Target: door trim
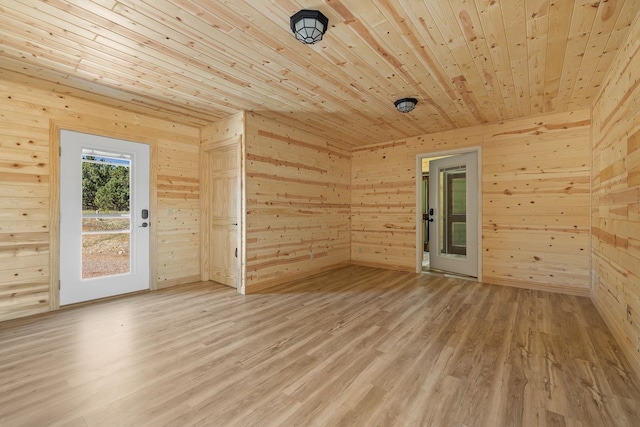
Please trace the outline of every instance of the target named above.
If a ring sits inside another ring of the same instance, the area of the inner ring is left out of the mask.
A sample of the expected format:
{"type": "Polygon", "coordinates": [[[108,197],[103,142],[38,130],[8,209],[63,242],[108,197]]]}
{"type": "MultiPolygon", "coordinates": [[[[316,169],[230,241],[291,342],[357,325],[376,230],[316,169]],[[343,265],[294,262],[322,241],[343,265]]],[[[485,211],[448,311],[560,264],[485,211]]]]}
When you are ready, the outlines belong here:
{"type": "Polygon", "coordinates": [[[482,239],[482,149],[479,145],[470,147],[441,151],[424,153],[416,155],[416,211],[415,219],[416,229],[416,273],[422,273],[423,248],[422,235],[422,224],[421,203],[424,196],[421,191],[422,179],[422,160],[426,158],[458,155],[473,152],[477,153],[477,177],[478,189],[477,194],[478,242],[478,275],[477,279],[470,278],[470,280],[482,281],[482,248],[483,244],[482,239]]]}
{"type": "MultiPolygon", "coordinates": [[[[151,212],[157,212],[157,157],[156,140],[152,137],[124,132],[119,128],[115,128],[110,131],[81,124],[82,123],[50,120],[49,131],[50,161],[49,184],[50,193],[49,232],[49,310],[54,311],[60,309],[59,295],[60,291],[60,206],[60,180],[59,176],[60,166],[60,129],[106,137],[133,141],[149,145],[150,153],[150,191],[149,200],[151,212]]],[[[158,240],[157,231],[158,227],[154,225],[150,228],[149,263],[149,290],[158,290],[157,273],[157,244],[158,240]]],[[[150,221],[155,222],[154,216],[150,221]]]]}

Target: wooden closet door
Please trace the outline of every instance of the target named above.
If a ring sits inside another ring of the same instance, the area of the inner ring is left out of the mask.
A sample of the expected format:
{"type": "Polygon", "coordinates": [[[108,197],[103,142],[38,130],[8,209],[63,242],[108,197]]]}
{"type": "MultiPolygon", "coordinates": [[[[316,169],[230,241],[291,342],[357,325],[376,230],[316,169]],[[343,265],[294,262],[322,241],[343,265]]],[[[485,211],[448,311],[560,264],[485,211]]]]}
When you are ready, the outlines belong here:
{"type": "Polygon", "coordinates": [[[234,144],[208,151],[210,204],[209,208],[210,216],[210,249],[209,253],[210,279],[223,284],[237,288],[238,284],[238,226],[239,176],[239,147],[234,144]]]}

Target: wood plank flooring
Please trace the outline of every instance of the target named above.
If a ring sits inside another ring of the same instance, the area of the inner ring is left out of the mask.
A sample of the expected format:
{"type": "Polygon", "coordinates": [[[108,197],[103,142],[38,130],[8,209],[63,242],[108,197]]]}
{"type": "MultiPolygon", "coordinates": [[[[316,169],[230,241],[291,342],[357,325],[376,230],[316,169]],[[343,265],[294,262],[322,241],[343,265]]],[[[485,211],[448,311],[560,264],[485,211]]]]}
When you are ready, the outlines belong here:
{"type": "Polygon", "coordinates": [[[232,289],[207,282],[91,304],[41,316],[0,323],[0,426],[341,426],[640,426],[640,384],[590,300],[585,298],[488,285],[457,279],[384,270],[350,265],[256,295],[240,296],[232,289]]]}

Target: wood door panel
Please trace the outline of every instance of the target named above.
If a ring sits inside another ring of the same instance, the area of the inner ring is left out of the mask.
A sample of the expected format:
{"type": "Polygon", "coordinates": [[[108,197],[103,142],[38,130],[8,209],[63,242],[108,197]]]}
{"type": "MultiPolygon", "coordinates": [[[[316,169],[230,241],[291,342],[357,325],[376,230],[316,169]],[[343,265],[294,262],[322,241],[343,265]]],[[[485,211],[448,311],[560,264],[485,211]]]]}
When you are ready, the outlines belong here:
{"type": "Polygon", "coordinates": [[[209,157],[209,189],[211,193],[209,210],[211,213],[209,227],[209,244],[209,279],[233,287],[238,287],[238,265],[237,261],[238,231],[239,160],[238,153],[239,148],[235,143],[218,149],[212,150],[207,153],[209,157]]]}

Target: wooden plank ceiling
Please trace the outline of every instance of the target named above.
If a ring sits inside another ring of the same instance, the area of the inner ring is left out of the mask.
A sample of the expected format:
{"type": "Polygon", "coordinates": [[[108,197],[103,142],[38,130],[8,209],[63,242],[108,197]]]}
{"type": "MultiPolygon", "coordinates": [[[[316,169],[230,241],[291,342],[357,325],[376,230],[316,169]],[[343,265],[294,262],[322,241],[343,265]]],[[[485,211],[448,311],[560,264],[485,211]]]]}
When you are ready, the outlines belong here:
{"type": "Polygon", "coordinates": [[[27,75],[62,85],[57,90],[93,97],[108,96],[110,104],[199,127],[243,110],[284,115],[303,124],[320,135],[330,135],[354,146],[547,112],[588,108],[632,22],[640,12],[640,0],[627,0],[293,0],[2,0],[0,4],[0,76],[27,75]],[[296,41],[289,29],[289,16],[304,8],[321,10],[329,19],[329,29],[322,42],[306,46],[296,41]],[[411,114],[395,112],[393,100],[407,96],[416,97],[420,104],[411,114]]]}

